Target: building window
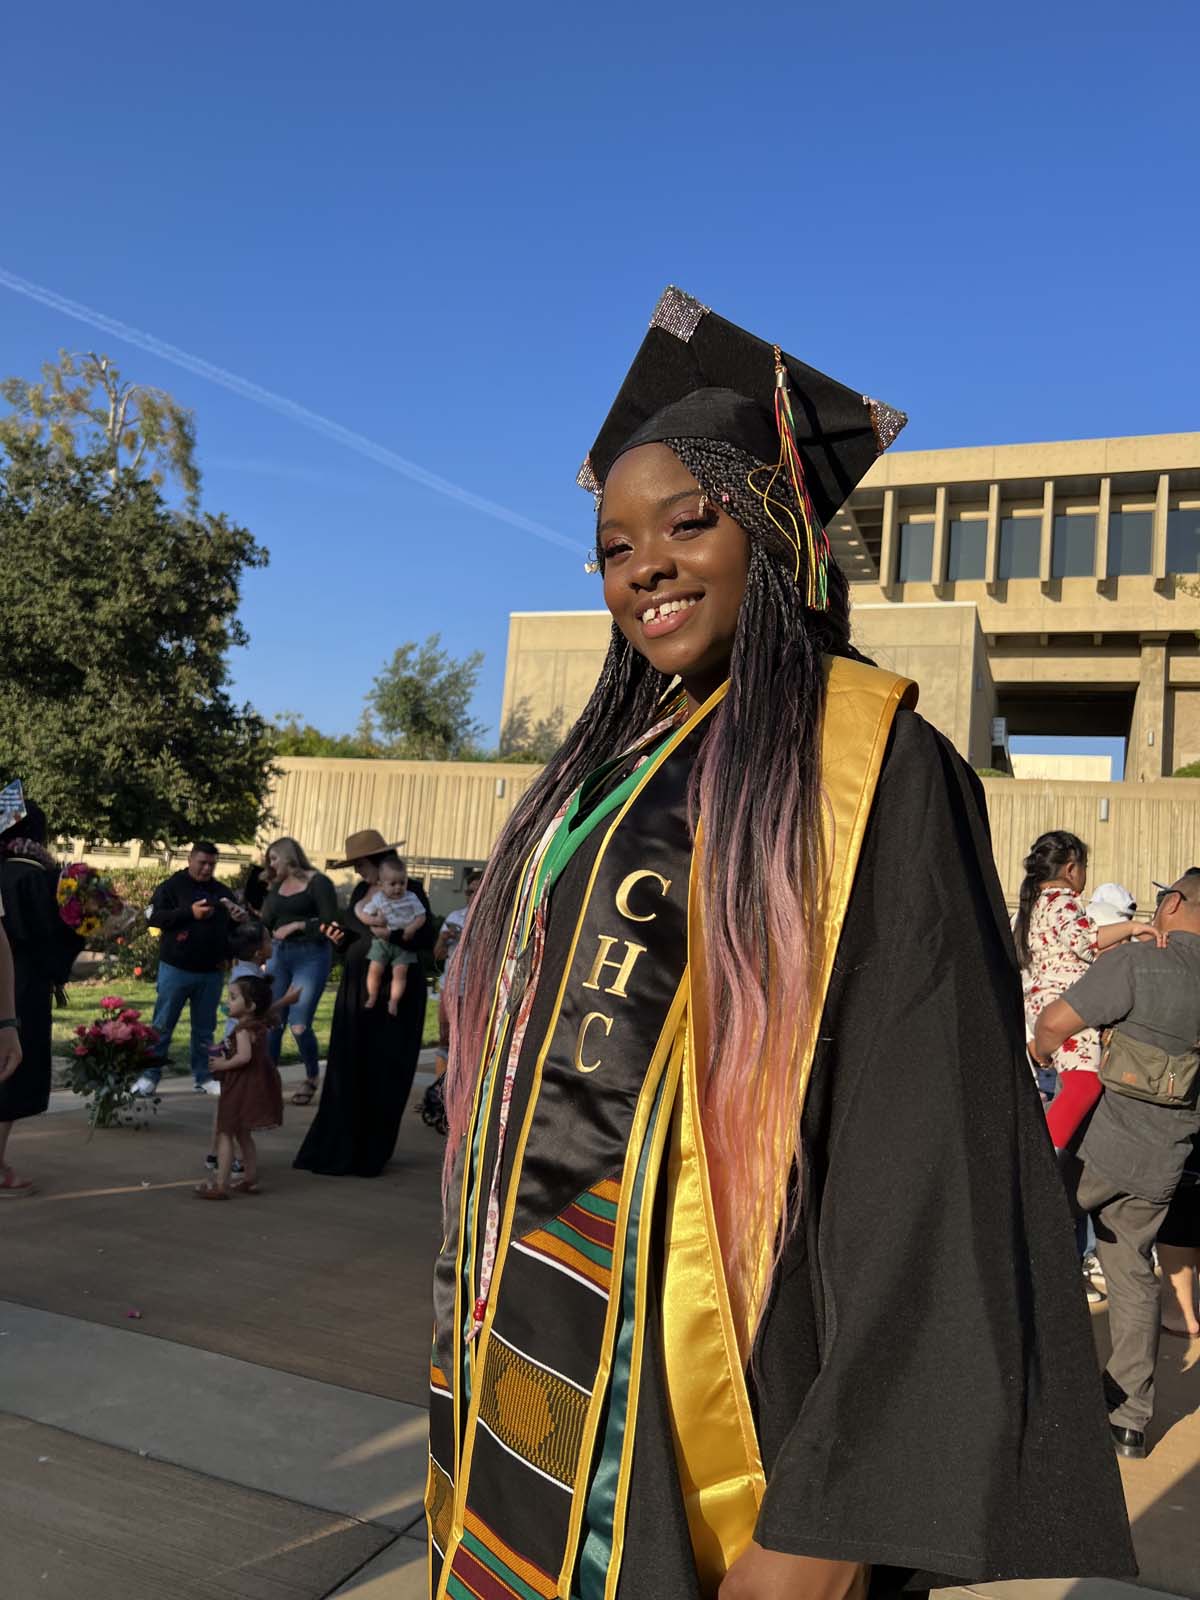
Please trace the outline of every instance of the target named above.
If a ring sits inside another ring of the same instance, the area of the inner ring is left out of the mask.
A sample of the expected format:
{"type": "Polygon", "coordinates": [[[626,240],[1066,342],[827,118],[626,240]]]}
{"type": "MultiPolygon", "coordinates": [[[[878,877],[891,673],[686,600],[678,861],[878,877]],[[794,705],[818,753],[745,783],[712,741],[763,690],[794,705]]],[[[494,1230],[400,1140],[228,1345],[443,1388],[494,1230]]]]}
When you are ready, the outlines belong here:
{"type": "Polygon", "coordinates": [[[1148,575],[1152,569],[1152,545],[1153,513],[1149,511],[1126,511],[1111,513],[1109,525],[1107,576],[1148,575]]]}
{"type": "Polygon", "coordinates": [[[1167,571],[1171,573],[1186,574],[1200,573],[1200,506],[1196,508],[1169,510],[1167,518],[1167,571]]]}
{"type": "Polygon", "coordinates": [[[897,578],[899,582],[930,582],[932,575],[932,566],[934,527],[933,523],[902,522],[900,526],[897,578]]]}
{"type": "Polygon", "coordinates": [[[948,581],[982,580],[986,574],[987,521],[979,519],[966,520],[952,520],[949,525],[949,542],[947,568],[948,581]]]}
{"type": "Polygon", "coordinates": [[[1052,547],[1051,576],[1057,578],[1091,576],[1094,571],[1096,517],[1089,515],[1059,515],[1054,518],[1052,547]]]}
{"type": "Polygon", "coordinates": [[[997,575],[1002,580],[1016,578],[1037,578],[1040,574],[1041,517],[1037,516],[1003,518],[1000,524],[997,575]]]}

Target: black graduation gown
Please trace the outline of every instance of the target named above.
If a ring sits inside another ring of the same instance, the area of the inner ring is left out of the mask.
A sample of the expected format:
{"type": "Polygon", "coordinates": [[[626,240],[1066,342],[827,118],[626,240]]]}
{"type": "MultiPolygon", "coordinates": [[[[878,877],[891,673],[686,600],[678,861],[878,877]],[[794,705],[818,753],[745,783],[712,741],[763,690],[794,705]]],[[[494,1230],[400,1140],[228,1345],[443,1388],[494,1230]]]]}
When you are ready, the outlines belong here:
{"type": "MultiPolygon", "coordinates": [[[[293,1165],[321,1175],[377,1177],[392,1157],[422,1046],[427,994],[426,980],[420,965],[410,966],[403,1000],[394,1018],[382,1002],[372,1009],[365,1006],[366,969],[371,934],[353,910],[369,890],[360,882],[339,922],[354,939],[344,947],[342,973],[335,1001],[325,1077],[318,1109],[293,1165]]],[[[433,937],[428,900],[420,883],[410,879],[410,885],[426,909],[427,923],[409,946],[416,949],[432,946],[433,937]]]]}
{"type": "Polygon", "coordinates": [[[38,1115],[47,1109],[51,1087],[51,1036],[54,985],[65,983],[85,942],[61,921],[56,900],[56,879],[50,870],[29,858],[7,856],[0,860],[0,897],[3,901],[5,930],[13,952],[16,986],[16,1003],[23,1059],[15,1074],[0,1086],[0,1121],[14,1121],[38,1115]]]}
{"type": "MultiPolygon", "coordinates": [[[[755,1536],[768,1549],[872,1564],[872,1593],[1011,1578],[1133,1574],[1135,1567],[1065,1196],[1026,1059],[1020,985],[978,782],[949,744],[916,714],[901,710],[896,719],[849,904],[803,1117],[803,1218],[787,1247],[748,1378],[768,1485],[755,1536]]],[[[696,1600],[697,1587],[663,1387],[661,1337],[650,1309],[619,1600],[696,1600]]],[[[573,926],[600,833],[567,867],[555,890],[552,920],[573,926]]]]}

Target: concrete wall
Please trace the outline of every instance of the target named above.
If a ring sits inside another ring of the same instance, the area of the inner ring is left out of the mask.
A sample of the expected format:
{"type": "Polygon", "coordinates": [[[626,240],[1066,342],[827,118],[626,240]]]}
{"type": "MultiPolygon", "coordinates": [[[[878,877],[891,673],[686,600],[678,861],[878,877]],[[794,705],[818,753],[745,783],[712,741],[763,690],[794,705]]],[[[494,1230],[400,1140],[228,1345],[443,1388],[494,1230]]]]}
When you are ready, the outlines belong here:
{"type": "Polygon", "coordinates": [[[1013,777],[1020,780],[1048,779],[1053,780],[1110,782],[1112,777],[1112,757],[1100,755],[1046,755],[1028,753],[1010,755],[1013,777]]]}
{"type": "MultiPolygon", "coordinates": [[[[307,758],[281,758],[281,775],[269,797],[277,821],[256,844],[221,844],[223,857],[237,862],[257,855],[276,836],[296,837],[316,866],[323,868],[344,855],[344,839],[352,832],[375,827],[390,841],[404,841],[404,853],[414,860],[475,861],[485,859],[506,820],[541,770],[536,765],[509,763],[467,763],[307,758]]],[[[163,860],[136,844],[118,849],[87,852],[87,858],[95,863],[133,865],[163,860]]],[[[82,841],[72,842],[75,854],[82,849],[82,841]]]]}
{"type": "MultiPolygon", "coordinates": [[[[986,647],[973,605],[935,603],[925,606],[854,605],[851,630],[856,645],[881,666],[914,679],[920,685],[922,714],[944,732],[973,765],[986,766],[990,760],[990,721],[995,712],[995,691],[988,665],[986,647]]],[[[557,716],[566,727],[580,713],[594,686],[608,646],[611,622],[606,612],[592,613],[516,613],[511,617],[503,708],[504,719],[523,704],[535,720],[557,716]]]]}
{"type": "Polygon", "coordinates": [[[990,722],[995,710],[995,691],[974,605],[934,604],[922,606],[853,605],[851,617],[853,643],[880,667],[913,679],[920,688],[919,710],[924,717],[946,735],[965,758],[978,768],[991,764],[990,722]]]}
{"type": "Polygon", "coordinates": [[[1021,879],[1021,863],[1033,841],[1043,832],[1061,827],[1075,833],[1090,846],[1089,876],[1092,883],[1115,881],[1126,884],[1142,907],[1153,907],[1152,881],[1169,882],[1189,866],[1200,863],[1200,780],[1180,779],[1139,784],[984,779],[994,855],[1006,896],[1014,905],[1021,879]]]}
{"type": "Polygon", "coordinates": [[[1170,691],[1170,718],[1172,737],[1171,744],[1170,767],[1172,771],[1200,760],[1200,685],[1174,688],[1170,691]]]}
{"type": "Polygon", "coordinates": [[[378,828],[388,840],[405,840],[408,854],[468,861],[485,858],[505,821],[541,769],[527,764],[459,763],[292,758],[281,761],[282,775],[272,794],[272,806],[279,819],[278,832],[298,838],[314,861],[324,862],[342,857],[344,839],[350,832],[369,827],[378,828]]]}
{"type": "Polygon", "coordinates": [[[595,686],[611,637],[611,617],[604,612],[511,613],[501,720],[502,728],[514,712],[525,708],[535,723],[545,718],[557,719],[564,731],[577,718],[595,686]]]}
{"type": "MultiPolygon", "coordinates": [[[[333,760],[290,758],[273,800],[279,817],[276,833],[297,837],[320,867],[341,856],[345,835],[357,829],[376,826],[389,839],[404,839],[411,860],[477,860],[485,858],[514,805],[536,776],[537,768],[507,764],[431,763],[333,760]]],[[[1068,828],[1090,844],[1092,882],[1112,880],[1126,883],[1142,906],[1152,902],[1151,880],[1166,881],[1200,859],[1200,780],[1164,780],[1142,784],[984,779],[991,822],[993,849],[1005,894],[1013,904],[1021,881],[1021,863],[1035,837],[1052,828],[1068,828]]],[[[135,846],[123,850],[89,852],[87,858],[101,865],[151,860],[135,846]]],[[[236,861],[255,853],[255,846],[245,845],[227,852],[236,861]]],[[[62,854],[81,854],[77,843],[62,854]]]]}

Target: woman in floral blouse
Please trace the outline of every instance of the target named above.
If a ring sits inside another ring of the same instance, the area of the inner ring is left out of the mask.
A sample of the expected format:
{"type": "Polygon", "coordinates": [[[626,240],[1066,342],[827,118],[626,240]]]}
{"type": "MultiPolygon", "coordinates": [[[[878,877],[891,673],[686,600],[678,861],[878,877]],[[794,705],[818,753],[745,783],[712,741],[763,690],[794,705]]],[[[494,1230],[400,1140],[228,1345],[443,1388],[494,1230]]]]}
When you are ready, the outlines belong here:
{"type": "MultiPolygon", "coordinates": [[[[1074,834],[1057,829],[1039,837],[1025,861],[1019,908],[1014,924],[1014,937],[1022,973],[1027,1028],[1031,1035],[1039,1014],[1081,976],[1099,952],[1132,937],[1146,936],[1147,929],[1128,921],[1100,927],[1085,911],[1083,895],[1087,879],[1088,847],[1074,834]]],[[[1060,1089],[1047,1111],[1047,1122],[1055,1148],[1067,1148],[1100,1096],[1100,1039],[1096,1029],[1083,1030],[1063,1042],[1052,1061],[1060,1076],[1060,1089]]]]}

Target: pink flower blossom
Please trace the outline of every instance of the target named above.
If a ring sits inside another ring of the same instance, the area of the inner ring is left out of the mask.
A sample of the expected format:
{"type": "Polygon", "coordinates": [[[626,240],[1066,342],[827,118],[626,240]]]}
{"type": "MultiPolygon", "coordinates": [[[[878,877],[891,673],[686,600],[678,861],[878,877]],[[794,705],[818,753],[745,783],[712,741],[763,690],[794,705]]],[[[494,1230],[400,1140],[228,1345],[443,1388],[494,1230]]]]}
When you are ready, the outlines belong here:
{"type": "Polygon", "coordinates": [[[86,1024],[80,1024],[73,1030],[77,1037],[83,1037],[88,1033],[88,1028],[86,1024]]]}
{"type": "Polygon", "coordinates": [[[81,905],[77,899],[71,899],[60,908],[60,914],[63,921],[68,927],[76,927],[83,921],[83,913],[81,905]]]}
{"type": "Polygon", "coordinates": [[[90,1053],[89,1047],[86,1044],[80,1043],[73,1047],[73,1054],[77,1057],[87,1057],[90,1053]]]}
{"type": "Polygon", "coordinates": [[[119,1011],[124,1008],[125,1002],[123,998],[111,995],[101,999],[99,1003],[102,1010],[115,1010],[119,1011]]]}
{"type": "Polygon", "coordinates": [[[139,1009],[133,1008],[126,1008],[121,1013],[121,1020],[131,1023],[137,1021],[141,1014],[139,1009]]]}

